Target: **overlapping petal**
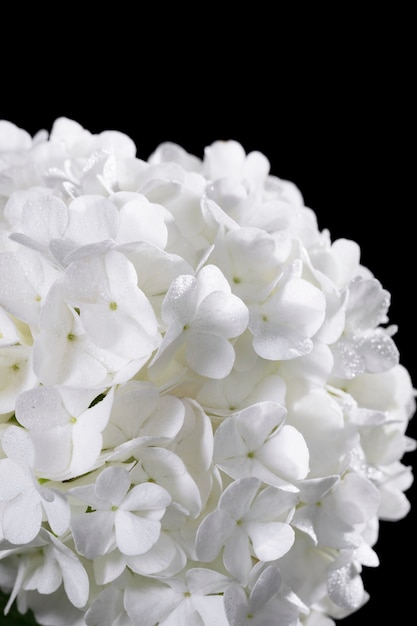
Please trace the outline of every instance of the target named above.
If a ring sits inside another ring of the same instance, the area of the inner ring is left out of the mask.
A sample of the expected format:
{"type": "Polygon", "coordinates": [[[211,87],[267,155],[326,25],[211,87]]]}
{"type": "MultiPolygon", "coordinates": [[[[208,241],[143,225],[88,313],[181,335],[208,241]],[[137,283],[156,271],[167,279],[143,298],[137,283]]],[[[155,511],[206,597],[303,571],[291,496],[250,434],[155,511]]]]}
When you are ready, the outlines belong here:
{"type": "Polygon", "coordinates": [[[137,157],[134,141],[116,130],[94,134],[63,116],[33,137],[10,122],[0,121],[0,586],[10,592],[5,615],[15,600],[19,611],[31,608],[39,624],[66,626],[214,626],[234,625],[327,626],[359,609],[369,598],[361,577],[362,566],[376,567],[379,521],[402,519],[411,508],[406,493],[413,481],[412,467],[403,464],[402,456],[417,447],[406,431],[416,407],[415,391],[407,370],[400,365],[394,325],[389,325],[390,294],[360,261],[360,248],[353,240],[332,240],[294,183],[271,175],[268,158],[255,150],[248,154],[236,140],[214,141],[198,158],[172,142],[161,143],[147,161],[137,157]]]}

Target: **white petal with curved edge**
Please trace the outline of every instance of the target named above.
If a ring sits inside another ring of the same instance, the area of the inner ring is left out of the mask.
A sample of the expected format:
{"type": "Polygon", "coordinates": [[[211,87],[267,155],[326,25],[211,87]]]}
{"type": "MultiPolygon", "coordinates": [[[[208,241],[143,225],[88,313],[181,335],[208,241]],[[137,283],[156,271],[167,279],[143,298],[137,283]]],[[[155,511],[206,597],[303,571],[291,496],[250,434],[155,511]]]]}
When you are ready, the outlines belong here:
{"type": "Polygon", "coordinates": [[[272,561],[281,557],[289,551],[293,544],[295,539],[295,535],[293,530],[289,524],[278,522],[256,523],[246,522],[245,527],[251,540],[254,552],[258,559],[268,562],[272,561]]]}
{"type": "Polygon", "coordinates": [[[114,513],[110,511],[96,511],[87,513],[73,514],[71,520],[71,528],[75,543],[76,549],[79,553],[89,559],[93,559],[104,554],[112,548],[113,542],[114,513]]]}
{"type": "Polygon", "coordinates": [[[124,555],[137,555],[146,553],[157,541],[160,535],[161,529],[161,523],[157,520],[145,518],[125,510],[120,509],[116,512],[115,521],[115,528],[116,542],[119,549],[124,555]]]}
{"type": "Polygon", "coordinates": [[[199,560],[203,562],[209,562],[214,560],[227,540],[230,536],[236,526],[236,522],[225,512],[220,510],[216,510],[208,515],[202,522],[197,530],[196,539],[196,551],[199,560]]]}
{"type": "Polygon", "coordinates": [[[281,576],[279,570],[276,566],[269,566],[261,572],[251,592],[249,601],[251,612],[255,612],[262,609],[265,604],[278,592],[281,584],[281,576]]]}
{"type": "Polygon", "coordinates": [[[1,435],[1,445],[5,454],[19,465],[30,468],[33,467],[35,456],[33,444],[27,431],[18,426],[10,425],[1,435]]]}
{"type": "Polygon", "coordinates": [[[188,335],[188,341],[186,347],[186,357],[189,364],[199,375],[217,379],[226,377],[230,372],[233,366],[235,359],[235,353],[231,344],[228,340],[222,337],[202,332],[190,332],[188,335]]]}
{"type": "Polygon", "coordinates": [[[96,481],[95,488],[95,492],[98,498],[104,501],[107,501],[113,505],[119,506],[126,494],[130,486],[130,482],[129,475],[126,469],[122,467],[108,467],[101,472],[96,481]]]}
{"type": "Polygon", "coordinates": [[[9,502],[3,513],[3,517],[2,521],[4,537],[13,544],[26,544],[33,540],[38,534],[41,526],[42,518],[42,508],[39,495],[35,490],[28,493],[23,493],[15,498],[12,502],[9,502]]]}

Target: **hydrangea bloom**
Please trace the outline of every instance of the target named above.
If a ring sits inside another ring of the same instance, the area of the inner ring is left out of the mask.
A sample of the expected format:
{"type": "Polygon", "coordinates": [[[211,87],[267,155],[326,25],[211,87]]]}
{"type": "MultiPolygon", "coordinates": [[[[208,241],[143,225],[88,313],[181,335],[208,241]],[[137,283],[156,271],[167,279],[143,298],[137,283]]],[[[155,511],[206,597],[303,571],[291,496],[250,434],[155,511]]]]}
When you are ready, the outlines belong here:
{"type": "Polygon", "coordinates": [[[237,141],[218,141],[207,147],[201,160],[173,143],[161,144],[146,161],[137,158],[134,141],[116,130],[93,134],[71,119],[58,118],[50,131],[32,136],[8,121],[0,121],[0,587],[9,594],[6,615],[14,601],[22,613],[31,607],[39,624],[51,626],[224,626],[327,626],[360,608],[367,600],[360,569],[379,565],[375,547],[380,520],[397,520],[407,515],[410,506],[405,493],[413,481],[412,469],[402,463],[403,455],[416,448],[406,429],[416,407],[411,377],[400,362],[388,316],[391,295],[361,262],[359,245],[343,238],[332,242],[328,231],[320,231],[314,214],[295,185],[270,174],[268,158],[258,152],[247,154],[237,141]]]}

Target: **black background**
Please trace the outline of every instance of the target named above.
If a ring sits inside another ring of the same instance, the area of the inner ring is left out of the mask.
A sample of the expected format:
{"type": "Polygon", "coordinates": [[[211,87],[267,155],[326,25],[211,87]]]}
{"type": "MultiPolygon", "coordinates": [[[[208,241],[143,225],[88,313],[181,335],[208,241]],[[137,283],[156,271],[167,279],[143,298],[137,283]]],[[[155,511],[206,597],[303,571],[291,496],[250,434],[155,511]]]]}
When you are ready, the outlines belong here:
{"type": "MultiPolygon", "coordinates": [[[[135,140],[139,157],[147,158],[160,142],[170,140],[201,157],[205,146],[218,139],[237,139],[247,151],[261,150],[271,161],[271,173],[298,184],[307,205],[317,213],[320,228],[329,228],[332,240],[342,237],[353,239],[362,247],[362,261],[391,293],[390,323],[399,325],[396,341],[402,361],[417,386],[416,346],[415,167],[415,99],[412,92],[415,71],[411,16],[398,11],[388,13],[316,12],[295,4],[293,14],[284,14],[278,4],[276,15],[261,7],[228,15],[221,6],[182,10],[177,7],[135,14],[121,5],[87,19],[81,8],[52,16],[27,15],[14,17],[2,23],[10,25],[11,38],[4,50],[0,115],[33,133],[42,128],[49,130],[57,116],[73,118],[92,132],[113,129],[125,132],[135,140]]],[[[416,509],[416,485],[407,492],[413,508],[403,521],[382,523],[376,549],[381,561],[380,568],[364,570],[364,581],[372,599],[361,611],[341,622],[346,626],[368,624],[383,610],[391,610],[397,623],[409,623],[413,607],[416,509]]],[[[404,456],[403,463],[417,465],[417,452],[404,456]]],[[[417,439],[416,419],[410,423],[408,434],[417,439]]]]}

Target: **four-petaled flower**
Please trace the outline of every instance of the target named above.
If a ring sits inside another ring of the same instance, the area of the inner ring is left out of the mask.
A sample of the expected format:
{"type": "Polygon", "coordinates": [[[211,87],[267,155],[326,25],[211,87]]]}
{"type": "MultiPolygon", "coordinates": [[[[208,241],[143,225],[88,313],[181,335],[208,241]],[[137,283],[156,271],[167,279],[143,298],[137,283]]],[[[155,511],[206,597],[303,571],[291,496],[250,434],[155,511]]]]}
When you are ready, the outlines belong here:
{"type": "Polygon", "coordinates": [[[94,485],[89,485],[71,488],[69,494],[88,505],[85,511],[72,515],[71,528],[77,549],[83,555],[90,559],[107,553],[116,547],[125,555],[138,555],[146,553],[158,540],[161,532],[161,519],[172,498],[165,489],[153,483],[143,483],[132,487],[128,471],[122,467],[108,467],[99,474],[94,485]]]}

